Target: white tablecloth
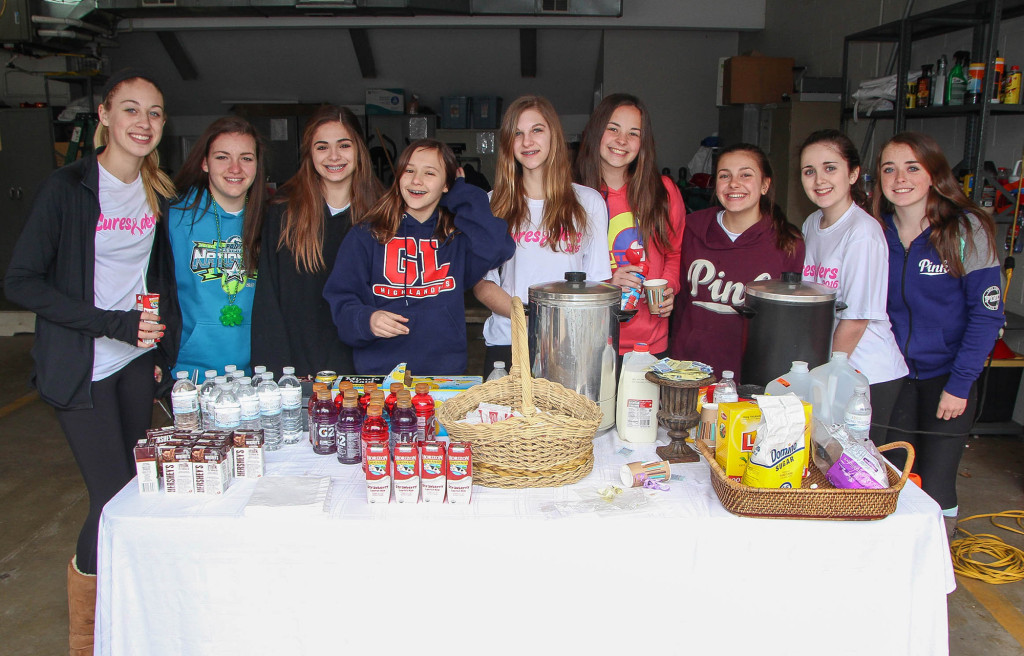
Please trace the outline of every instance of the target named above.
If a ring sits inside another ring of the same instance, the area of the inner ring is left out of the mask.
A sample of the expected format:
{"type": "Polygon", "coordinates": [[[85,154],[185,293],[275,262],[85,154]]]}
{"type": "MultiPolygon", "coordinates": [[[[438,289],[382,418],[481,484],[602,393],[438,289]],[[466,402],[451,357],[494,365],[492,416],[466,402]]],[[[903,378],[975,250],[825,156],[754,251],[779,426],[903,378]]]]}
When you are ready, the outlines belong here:
{"type": "Polygon", "coordinates": [[[905,487],[893,516],[872,522],[801,521],[739,518],[725,511],[712,490],[706,462],[672,465],[671,492],[639,493],[638,507],[589,512],[597,488],[617,480],[621,463],[654,459],[653,446],[625,445],[610,431],[594,440],[597,463],[591,476],[574,486],[551,489],[504,490],[475,487],[472,504],[367,505],[360,467],[340,465],[333,456],[315,456],[305,443],[268,454],[268,475],[332,476],[330,511],[321,517],[243,516],[255,482],[237,480],[221,498],[139,494],[134,480],[106,506],[100,523],[96,651],[97,655],[296,654],[614,654],[852,654],[948,654],[946,597],[955,584],[939,507],[911,483],[905,487]]]}

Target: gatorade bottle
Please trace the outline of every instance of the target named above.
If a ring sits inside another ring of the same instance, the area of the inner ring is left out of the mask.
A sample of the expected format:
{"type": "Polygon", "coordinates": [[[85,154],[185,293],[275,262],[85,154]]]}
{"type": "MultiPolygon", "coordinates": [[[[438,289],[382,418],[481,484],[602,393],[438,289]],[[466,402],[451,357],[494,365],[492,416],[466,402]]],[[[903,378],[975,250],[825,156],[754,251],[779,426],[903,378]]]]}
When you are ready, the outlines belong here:
{"type": "Polygon", "coordinates": [[[309,427],[308,436],[311,446],[314,442],[314,437],[315,429],[313,421],[314,407],[316,403],[318,396],[325,393],[329,393],[329,389],[327,383],[320,383],[314,382],[307,409],[308,413],[308,425],[309,427]]]}
{"type": "Polygon", "coordinates": [[[396,404],[391,416],[390,433],[390,444],[393,451],[397,444],[415,444],[418,438],[417,416],[411,401],[411,395],[408,390],[404,389],[398,392],[396,404]]]}
{"type": "Polygon", "coordinates": [[[364,465],[363,465],[365,471],[366,467],[365,462],[366,447],[372,443],[380,443],[387,444],[389,440],[388,430],[382,416],[382,406],[375,403],[370,403],[367,408],[367,415],[363,422],[361,432],[361,453],[364,465]]]}
{"type": "Polygon", "coordinates": [[[367,408],[372,398],[372,392],[378,389],[378,385],[373,382],[366,382],[363,387],[363,393],[359,398],[359,404],[364,417],[365,417],[367,408]]]}
{"type": "Polygon", "coordinates": [[[404,385],[399,382],[395,382],[390,385],[390,392],[387,396],[385,402],[385,408],[387,413],[387,417],[390,418],[397,404],[397,396],[400,391],[404,390],[404,385]]]}
{"type": "Polygon", "coordinates": [[[418,383],[415,387],[416,395],[412,397],[411,401],[416,413],[417,421],[418,441],[429,441],[434,439],[434,411],[435,405],[433,397],[429,393],[429,385],[426,383],[418,383]]]}
{"type": "Polygon", "coordinates": [[[350,389],[338,397],[343,401],[337,424],[337,454],[339,462],[343,464],[357,464],[361,462],[361,443],[362,423],[358,406],[358,398],[356,392],[350,389]]]}
{"type": "Polygon", "coordinates": [[[314,402],[310,434],[313,438],[313,451],[320,455],[328,455],[337,452],[336,436],[338,416],[338,411],[331,398],[330,392],[325,382],[322,388],[316,392],[316,402],[314,402]]]}

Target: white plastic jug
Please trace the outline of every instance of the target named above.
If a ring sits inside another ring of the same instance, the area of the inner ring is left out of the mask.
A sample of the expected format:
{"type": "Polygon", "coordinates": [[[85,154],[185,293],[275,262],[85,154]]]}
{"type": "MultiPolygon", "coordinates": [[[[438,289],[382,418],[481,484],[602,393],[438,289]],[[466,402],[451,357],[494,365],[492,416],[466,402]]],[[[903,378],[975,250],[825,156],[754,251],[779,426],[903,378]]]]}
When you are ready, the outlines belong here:
{"type": "MultiPolygon", "coordinates": [[[[827,425],[843,422],[845,409],[853,395],[855,386],[859,384],[868,386],[869,382],[865,376],[854,369],[848,362],[848,355],[843,352],[833,352],[831,361],[810,371],[812,415],[827,425]]],[[[870,387],[867,394],[870,401],[870,387]]]]}
{"type": "Polygon", "coordinates": [[[657,415],[659,408],[659,385],[646,380],[646,373],[649,367],[658,361],[649,351],[646,343],[636,343],[633,350],[624,355],[618,388],[615,420],[618,436],[622,441],[641,443],[652,443],[656,441],[658,422],[657,415]]]}
{"type": "Polygon", "coordinates": [[[794,393],[802,400],[812,404],[812,379],[808,367],[808,363],[803,361],[793,361],[790,371],[769,382],[764,390],[766,395],[783,395],[789,393],[794,393]]]}

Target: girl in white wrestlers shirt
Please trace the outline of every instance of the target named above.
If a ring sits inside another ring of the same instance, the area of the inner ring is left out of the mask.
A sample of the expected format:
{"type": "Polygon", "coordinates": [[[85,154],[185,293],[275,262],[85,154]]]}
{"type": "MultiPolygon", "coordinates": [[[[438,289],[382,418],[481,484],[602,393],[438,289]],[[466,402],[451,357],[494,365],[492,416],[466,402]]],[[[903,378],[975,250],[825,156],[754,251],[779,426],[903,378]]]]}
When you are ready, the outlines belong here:
{"type": "Polygon", "coordinates": [[[857,183],[860,175],[860,159],[854,144],[847,136],[835,129],[813,132],[802,144],[800,152],[800,178],[808,198],[820,208],[807,218],[803,226],[805,253],[803,279],[835,289],[837,302],[846,306],[837,315],[832,350],[848,353],[851,364],[868,378],[871,390],[872,418],[871,439],[879,446],[886,442],[888,423],[904,376],[909,372],[894,338],[886,309],[888,251],[880,223],[861,207],[867,200],[857,183]]]}

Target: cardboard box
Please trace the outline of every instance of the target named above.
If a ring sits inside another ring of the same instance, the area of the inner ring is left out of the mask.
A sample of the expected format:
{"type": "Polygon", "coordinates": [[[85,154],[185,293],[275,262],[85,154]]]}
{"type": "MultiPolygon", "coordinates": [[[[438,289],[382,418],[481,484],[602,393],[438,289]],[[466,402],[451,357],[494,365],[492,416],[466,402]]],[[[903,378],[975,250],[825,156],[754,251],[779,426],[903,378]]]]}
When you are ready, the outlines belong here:
{"type": "Polygon", "coordinates": [[[495,129],[499,127],[499,123],[501,116],[501,97],[493,96],[473,96],[471,107],[472,112],[471,125],[472,129],[495,129]]]}
{"type": "MultiPolygon", "coordinates": [[[[719,421],[715,452],[715,459],[729,477],[737,481],[741,479],[744,472],[757,435],[756,427],[763,417],[756,401],[739,401],[739,402],[719,404],[719,421]]],[[[812,405],[802,401],[805,413],[805,453],[810,454],[811,415],[812,405]]]]}
{"type": "Polygon", "coordinates": [[[404,114],[405,110],[404,93],[404,89],[399,89],[389,88],[387,89],[367,89],[365,93],[365,111],[366,115],[383,115],[404,114]]]}
{"type": "Polygon", "coordinates": [[[470,127],[470,108],[471,102],[469,97],[465,96],[444,96],[442,99],[442,110],[440,118],[442,129],[465,129],[470,127]]]}
{"type": "Polygon", "coordinates": [[[722,100],[724,104],[742,104],[746,103],[763,104],[781,102],[784,94],[793,94],[793,58],[777,58],[755,55],[733,56],[725,63],[722,100]]]}

